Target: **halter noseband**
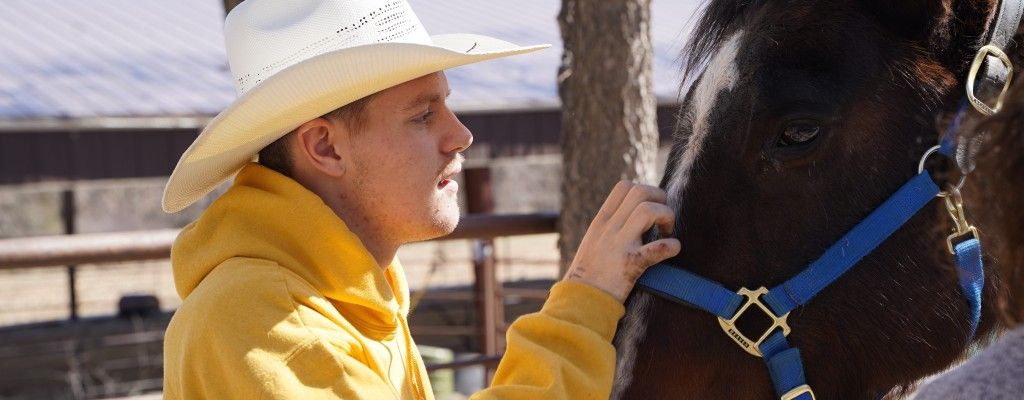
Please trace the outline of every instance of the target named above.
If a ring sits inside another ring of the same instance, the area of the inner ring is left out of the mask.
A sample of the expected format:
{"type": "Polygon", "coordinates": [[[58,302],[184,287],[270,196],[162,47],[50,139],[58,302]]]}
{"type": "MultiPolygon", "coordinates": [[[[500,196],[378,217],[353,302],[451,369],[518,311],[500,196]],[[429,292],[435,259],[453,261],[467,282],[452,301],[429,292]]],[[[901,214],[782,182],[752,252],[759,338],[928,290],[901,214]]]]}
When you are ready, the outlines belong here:
{"type": "MultiPolygon", "coordinates": [[[[956,116],[940,142],[922,156],[917,174],[826,251],[822,256],[801,272],[778,286],[753,290],[742,288],[734,292],[715,282],[668,264],[658,264],[648,269],[637,283],[638,287],[671,300],[689,305],[716,315],[724,332],[745,351],[765,360],[777,396],[782,400],[815,400],[814,392],[806,382],[799,350],[790,346],[786,338],[791,330],[786,320],[792,310],[805,304],[849,270],[936,197],[944,198],[947,210],[955,223],[954,231],[947,239],[947,247],[956,260],[961,289],[970,307],[970,338],[974,337],[980,317],[981,293],[984,280],[981,245],[977,230],[966,219],[959,190],[964,180],[942,192],[924,168],[925,160],[935,153],[960,159],[969,158],[966,141],[957,142],[956,132],[969,104],[982,114],[991,115],[999,111],[1012,78],[1012,63],[1002,50],[1013,36],[1024,12],[1024,0],[1003,0],[1000,4],[998,17],[989,43],[978,50],[968,74],[966,96],[956,116]],[[771,326],[756,338],[749,337],[736,328],[736,321],[753,309],[771,319],[771,326]],[[984,73],[980,83],[995,94],[995,106],[989,106],[976,95],[975,81],[984,66],[984,73]]],[[[962,171],[966,176],[965,162],[959,162],[962,171]]]]}

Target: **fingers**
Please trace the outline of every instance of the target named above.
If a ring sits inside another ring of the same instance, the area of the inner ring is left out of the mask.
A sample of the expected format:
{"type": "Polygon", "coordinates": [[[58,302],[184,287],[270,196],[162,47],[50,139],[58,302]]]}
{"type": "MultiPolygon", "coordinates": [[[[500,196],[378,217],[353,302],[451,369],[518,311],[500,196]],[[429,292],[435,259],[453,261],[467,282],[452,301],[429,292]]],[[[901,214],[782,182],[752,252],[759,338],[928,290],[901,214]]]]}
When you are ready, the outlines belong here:
{"type": "Polygon", "coordinates": [[[672,238],[665,238],[647,244],[641,247],[641,255],[645,267],[653,265],[672,257],[676,256],[681,250],[681,243],[678,239],[672,238]]]}
{"type": "Polygon", "coordinates": [[[602,205],[592,222],[592,224],[601,224],[607,221],[615,212],[619,207],[635,183],[625,180],[620,180],[613,188],[611,192],[602,205]]]}
{"type": "Polygon", "coordinates": [[[675,224],[675,214],[665,203],[668,195],[659,188],[621,180],[613,189],[590,225],[571,264],[565,279],[578,281],[605,291],[621,301],[625,298],[639,277],[649,266],[679,254],[681,247],[679,240],[674,238],[665,238],[643,245],[641,236],[655,225],[663,233],[671,234],[675,224]]]}
{"type": "Polygon", "coordinates": [[[635,210],[641,204],[646,202],[663,203],[667,202],[667,194],[662,190],[653,186],[634,184],[629,190],[625,197],[609,221],[609,228],[614,229],[618,229],[624,226],[635,210]]]}
{"type": "Polygon", "coordinates": [[[675,216],[675,212],[666,205],[653,202],[645,202],[638,205],[633,211],[625,224],[620,231],[621,234],[630,237],[639,237],[646,232],[653,226],[658,226],[659,232],[665,235],[670,235],[674,228],[675,216]]]}

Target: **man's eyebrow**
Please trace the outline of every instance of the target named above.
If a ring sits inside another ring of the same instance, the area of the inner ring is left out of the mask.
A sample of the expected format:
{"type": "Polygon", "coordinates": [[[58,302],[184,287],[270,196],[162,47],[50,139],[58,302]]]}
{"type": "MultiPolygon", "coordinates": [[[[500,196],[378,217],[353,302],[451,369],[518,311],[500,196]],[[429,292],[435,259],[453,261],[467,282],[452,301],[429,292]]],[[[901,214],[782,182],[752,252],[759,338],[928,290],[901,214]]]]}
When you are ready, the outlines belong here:
{"type": "MultiPolygon", "coordinates": [[[[431,92],[422,94],[412,101],[408,106],[403,109],[403,111],[407,111],[426,103],[431,103],[439,101],[442,99],[440,93],[436,92],[431,92]]],[[[451,95],[451,90],[448,90],[444,97],[445,98],[451,95]]]]}

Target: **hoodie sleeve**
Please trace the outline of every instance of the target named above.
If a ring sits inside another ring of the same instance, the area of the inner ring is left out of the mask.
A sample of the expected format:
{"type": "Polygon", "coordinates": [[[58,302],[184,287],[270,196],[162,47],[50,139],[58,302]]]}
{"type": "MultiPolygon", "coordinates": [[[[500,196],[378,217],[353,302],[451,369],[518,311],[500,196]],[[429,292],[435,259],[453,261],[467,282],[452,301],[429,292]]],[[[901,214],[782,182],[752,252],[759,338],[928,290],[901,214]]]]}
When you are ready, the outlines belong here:
{"type": "Polygon", "coordinates": [[[507,348],[502,361],[499,365],[491,387],[472,396],[473,400],[522,399],[606,399],[610,396],[615,366],[615,351],[612,340],[618,321],[624,314],[624,306],[608,294],[585,284],[564,281],[555,284],[541,311],[520,317],[510,327],[507,333],[507,348]]]}

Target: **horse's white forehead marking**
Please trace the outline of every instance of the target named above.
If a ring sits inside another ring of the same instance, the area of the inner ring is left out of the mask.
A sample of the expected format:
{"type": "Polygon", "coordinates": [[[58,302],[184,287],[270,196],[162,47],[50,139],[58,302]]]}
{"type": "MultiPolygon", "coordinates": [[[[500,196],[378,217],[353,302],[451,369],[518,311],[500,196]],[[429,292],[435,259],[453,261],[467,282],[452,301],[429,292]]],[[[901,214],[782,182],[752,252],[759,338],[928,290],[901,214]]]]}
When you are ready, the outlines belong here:
{"type": "Polygon", "coordinates": [[[709,132],[710,114],[720,93],[724,90],[733,91],[739,75],[736,59],[739,48],[742,41],[743,31],[738,31],[733,34],[722,44],[707,66],[691,98],[690,104],[684,114],[682,123],[691,125],[692,130],[666,188],[669,196],[669,206],[676,210],[680,209],[680,198],[689,181],[693,166],[703,147],[709,132]]]}
{"type": "MultiPolygon", "coordinates": [[[[688,141],[668,184],[669,204],[673,209],[679,210],[680,194],[686,187],[694,163],[708,134],[709,115],[719,94],[724,90],[732,91],[738,78],[738,69],[736,63],[736,56],[742,40],[742,31],[737,31],[719,47],[718,51],[709,63],[693,95],[690,106],[686,111],[684,123],[692,124],[692,133],[688,141]]],[[[632,380],[633,376],[632,372],[637,362],[637,347],[647,332],[647,311],[652,300],[651,295],[640,291],[630,303],[618,336],[617,351],[618,359],[615,382],[611,399],[619,399],[632,380]]]]}

